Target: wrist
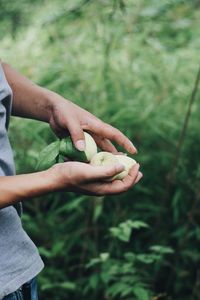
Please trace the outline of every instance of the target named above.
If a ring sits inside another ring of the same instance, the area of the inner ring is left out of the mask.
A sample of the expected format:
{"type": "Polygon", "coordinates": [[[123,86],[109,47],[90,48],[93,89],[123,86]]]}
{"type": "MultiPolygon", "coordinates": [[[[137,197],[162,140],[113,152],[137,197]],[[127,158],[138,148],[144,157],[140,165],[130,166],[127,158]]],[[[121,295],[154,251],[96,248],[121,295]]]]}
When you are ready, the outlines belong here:
{"type": "Polygon", "coordinates": [[[62,111],[63,105],[63,104],[66,105],[66,104],[70,105],[71,103],[72,102],[64,98],[60,95],[54,92],[44,88],[42,88],[43,90],[43,96],[42,96],[47,106],[48,110],[48,122],[49,122],[51,118],[58,109],[59,107],[62,111]]]}
{"type": "MultiPolygon", "coordinates": [[[[40,196],[54,191],[54,183],[51,174],[49,174],[48,170],[44,170],[46,171],[42,171],[34,173],[22,175],[18,175],[19,177],[24,176],[24,179],[26,183],[26,188],[21,188],[19,194],[19,199],[23,200],[24,199],[31,197],[40,196]]],[[[22,178],[21,177],[21,182],[23,182],[22,178]]]]}
{"type": "Polygon", "coordinates": [[[41,94],[40,97],[43,101],[44,104],[45,102],[46,117],[46,121],[49,123],[50,120],[54,110],[55,105],[54,92],[51,91],[45,88],[41,87],[39,88],[41,88],[40,93],[41,94]]]}
{"type": "Polygon", "coordinates": [[[13,176],[3,176],[0,179],[0,188],[1,192],[0,203],[0,209],[7,206],[11,205],[19,201],[22,201],[34,197],[40,196],[56,190],[54,184],[53,176],[52,177],[48,170],[34,173],[17,175],[13,176]]]}
{"type": "Polygon", "coordinates": [[[67,190],[69,188],[70,182],[69,178],[66,177],[68,177],[65,165],[65,163],[57,163],[57,164],[50,168],[51,169],[46,170],[49,183],[49,187],[51,192],[59,191],[63,190],[67,190]]]}

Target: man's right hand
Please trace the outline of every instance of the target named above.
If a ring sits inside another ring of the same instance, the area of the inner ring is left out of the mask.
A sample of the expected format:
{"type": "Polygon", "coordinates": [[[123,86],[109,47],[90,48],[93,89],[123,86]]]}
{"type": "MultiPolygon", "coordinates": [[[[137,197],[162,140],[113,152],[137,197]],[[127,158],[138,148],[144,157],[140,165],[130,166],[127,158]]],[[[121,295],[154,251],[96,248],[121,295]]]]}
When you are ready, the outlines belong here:
{"type": "Polygon", "coordinates": [[[123,165],[119,164],[112,166],[105,166],[95,167],[88,164],[77,162],[67,162],[61,163],[55,165],[47,171],[55,184],[53,189],[57,190],[61,190],[72,191],[84,194],[95,195],[99,196],[103,195],[112,194],[118,194],[126,191],[129,189],[141,179],[142,174],[139,170],[139,164],[136,164],[130,171],[128,175],[122,180],[115,180],[111,182],[106,181],[110,178],[124,170],[123,165]]]}

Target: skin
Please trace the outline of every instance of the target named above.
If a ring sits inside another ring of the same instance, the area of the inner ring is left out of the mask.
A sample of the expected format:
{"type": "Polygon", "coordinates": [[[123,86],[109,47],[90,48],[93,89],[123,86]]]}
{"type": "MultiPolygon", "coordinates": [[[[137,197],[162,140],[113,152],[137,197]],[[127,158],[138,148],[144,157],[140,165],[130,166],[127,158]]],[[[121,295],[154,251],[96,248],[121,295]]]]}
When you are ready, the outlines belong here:
{"type": "MultiPolygon", "coordinates": [[[[59,95],[53,92],[39,86],[30,81],[7,64],[3,63],[2,65],[7,79],[13,91],[13,100],[12,115],[27,118],[35,119],[49,123],[52,129],[59,137],[70,133],[75,146],[80,150],[84,150],[85,144],[83,130],[88,131],[94,138],[99,147],[103,150],[118,153],[112,142],[113,141],[124,147],[126,151],[132,154],[136,153],[136,149],[129,139],[117,129],[105,123],[87,111],[59,95]]],[[[118,164],[114,166],[102,167],[94,167],[87,164],[76,162],[66,162],[57,164],[51,168],[42,172],[20,175],[0,177],[0,187],[1,193],[0,204],[0,208],[2,208],[31,197],[42,195],[48,193],[62,190],[79,192],[84,194],[95,195],[119,194],[126,191],[139,181],[142,176],[138,164],[133,167],[127,177],[122,180],[116,180],[112,182],[104,182],[104,180],[123,171],[123,166],[118,164]]]]}

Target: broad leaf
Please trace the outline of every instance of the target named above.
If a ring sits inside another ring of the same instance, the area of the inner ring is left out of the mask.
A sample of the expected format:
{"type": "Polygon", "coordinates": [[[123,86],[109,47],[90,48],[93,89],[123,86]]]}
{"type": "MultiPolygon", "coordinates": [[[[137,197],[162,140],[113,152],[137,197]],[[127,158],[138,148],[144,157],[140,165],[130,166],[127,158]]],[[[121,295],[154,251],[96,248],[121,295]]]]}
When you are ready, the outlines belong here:
{"type": "Polygon", "coordinates": [[[56,159],[59,154],[59,150],[60,142],[59,140],[50,144],[42,150],[42,151],[39,156],[38,162],[36,168],[38,170],[43,170],[47,169],[52,166],[56,163],[56,159]]]}

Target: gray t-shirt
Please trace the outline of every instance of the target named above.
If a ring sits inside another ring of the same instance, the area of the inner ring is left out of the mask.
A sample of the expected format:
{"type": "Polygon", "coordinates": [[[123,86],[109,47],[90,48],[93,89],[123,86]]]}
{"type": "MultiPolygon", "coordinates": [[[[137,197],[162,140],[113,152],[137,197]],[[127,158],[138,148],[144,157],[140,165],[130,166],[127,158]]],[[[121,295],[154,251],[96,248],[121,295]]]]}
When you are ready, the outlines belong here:
{"type": "MultiPolygon", "coordinates": [[[[12,206],[0,209],[0,300],[7,295],[17,290],[23,284],[37,275],[42,269],[44,265],[34,244],[23,229],[20,218],[17,213],[16,209],[12,206]]],[[[12,152],[7,133],[9,118],[11,112],[12,96],[12,92],[5,77],[2,67],[0,63],[0,176],[10,176],[15,174],[15,171],[12,152]]],[[[1,198],[1,191],[0,196],[1,198]]]]}

